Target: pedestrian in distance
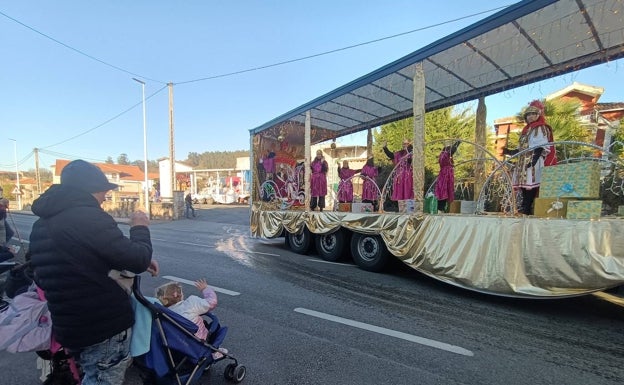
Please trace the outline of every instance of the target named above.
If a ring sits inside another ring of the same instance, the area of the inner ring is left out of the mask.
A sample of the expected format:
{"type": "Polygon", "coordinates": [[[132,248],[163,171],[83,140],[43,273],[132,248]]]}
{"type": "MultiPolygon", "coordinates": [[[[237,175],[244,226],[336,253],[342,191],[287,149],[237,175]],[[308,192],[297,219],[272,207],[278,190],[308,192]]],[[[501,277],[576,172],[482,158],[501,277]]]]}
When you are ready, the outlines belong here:
{"type": "Polygon", "coordinates": [[[190,192],[185,196],[185,217],[187,218],[191,218],[192,213],[192,217],[196,217],[195,210],[193,206],[193,201],[190,192]]]}

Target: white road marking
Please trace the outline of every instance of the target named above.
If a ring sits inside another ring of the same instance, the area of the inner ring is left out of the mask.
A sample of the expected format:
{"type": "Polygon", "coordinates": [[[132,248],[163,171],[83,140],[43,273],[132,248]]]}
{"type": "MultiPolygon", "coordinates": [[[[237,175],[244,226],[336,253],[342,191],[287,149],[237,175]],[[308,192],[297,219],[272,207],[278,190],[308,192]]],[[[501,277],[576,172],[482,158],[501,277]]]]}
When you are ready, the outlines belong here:
{"type": "Polygon", "coordinates": [[[393,337],[398,338],[423,345],[439,349],[466,356],[474,356],[473,352],[458,346],[447,344],[442,342],[421,337],[397,331],[376,326],[348,319],[303,308],[295,308],[294,311],[300,313],[323,319],[366,330],[393,337]]]}
{"type": "MultiPolygon", "coordinates": [[[[168,276],[163,276],[163,278],[178,282],[187,284],[193,286],[194,286],[196,282],[178,277],[166,275],[168,276]]],[[[217,287],[210,285],[210,286],[214,291],[232,296],[236,296],[240,295],[240,293],[233,291],[217,287]]]]}
{"type": "Polygon", "coordinates": [[[216,246],[213,246],[205,244],[200,244],[188,242],[175,242],[175,243],[187,245],[195,246],[206,247],[213,248],[216,246]]]}
{"type": "MultiPolygon", "coordinates": [[[[161,241],[165,242],[195,246],[210,248],[216,248],[216,246],[211,245],[194,243],[188,242],[171,242],[168,240],[156,238],[151,238],[152,240],[157,241],[161,241]]],[[[277,257],[281,256],[279,254],[260,252],[243,249],[236,249],[231,251],[239,251],[247,253],[258,254],[277,257]]]]}
{"type": "Polygon", "coordinates": [[[277,257],[280,256],[279,254],[269,253],[260,252],[248,250],[242,250],[245,252],[249,253],[265,255],[269,256],[273,256],[277,257]]]}
{"type": "Polygon", "coordinates": [[[344,263],[327,261],[323,260],[310,258],[311,259],[306,259],[309,261],[319,263],[331,264],[335,265],[346,266],[355,267],[355,265],[344,263]]]}
{"type": "Polygon", "coordinates": [[[158,238],[151,238],[151,240],[155,241],[159,241],[171,243],[188,245],[192,246],[196,246],[210,248],[215,248],[215,246],[205,244],[201,244],[188,242],[172,242],[169,240],[162,239],[158,238]]]}

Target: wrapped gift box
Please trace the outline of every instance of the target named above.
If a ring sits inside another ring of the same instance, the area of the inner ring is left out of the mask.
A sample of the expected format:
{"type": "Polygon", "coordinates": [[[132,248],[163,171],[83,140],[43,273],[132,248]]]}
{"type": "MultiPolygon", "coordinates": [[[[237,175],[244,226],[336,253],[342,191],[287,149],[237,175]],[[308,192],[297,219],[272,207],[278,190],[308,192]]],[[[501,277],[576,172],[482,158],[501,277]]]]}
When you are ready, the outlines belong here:
{"type": "Polygon", "coordinates": [[[448,204],[449,208],[449,213],[455,213],[459,214],[461,210],[461,201],[457,200],[452,201],[454,202],[450,202],[450,204],[448,204]]]}
{"type": "Polygon", "coordinates": [[[425,199],[424,208],[424,212],[426,213],[433,214],[437,214],[438,210],[438,202],[435,196],[431,195],[433,196],[427,196],[425,199]]]}
{"type": "Polygon", "coordinates": [[[538,217],[551,218],[566,218],[567,208],[567,202],[571,199],[565,198],[544,198],[540,197],[535,199],[534,204],[534,215],[538,217]]]}
{"type": "Polygon", "coordinates": [[[449,213],[473,214],[476,212],[476,201],[455,200],[449,204],[449,213]]]}
{"type": "Polygon", "coordinates": [[[338,206],[338,211],[343,212],[351,212],[351,203],[339,203],[338,206]]]}
{"type": "Polygon", "coordinates": [[[559,197],[572,198],[598,198],[600,195],[600,162],[588,161],[581,162],[564,164],[553,166],[544,167],[542,171],[539,196],[543,198],[555,198],[559,197]]]}
{"type": "Polygon", "coordinates": [[[569,200],[567,203],[567,210],[566,219],[596,219],[600,218],[602,206],[602,200],[569,200]]]}
{"type": "Polygon", "coordinates": [[[476,210],[476,201],[466,201],[462,200],[460,204],[460,213],[463,214],[475,214],[476,210]]]}
{"type": "Polygon", "coordinates": [[[405,212],[408,213],[414,213],[416,210],[416,203],[414,199],[407,199],[409,200],[405,200],[405,212]]]}
{"type": "Polygon", "coordinates": [[[354,213],[368,213],[373,212],[373,205],[370,203],[353,203],[351,204],[352,210],[350,210],[354,213]]]}

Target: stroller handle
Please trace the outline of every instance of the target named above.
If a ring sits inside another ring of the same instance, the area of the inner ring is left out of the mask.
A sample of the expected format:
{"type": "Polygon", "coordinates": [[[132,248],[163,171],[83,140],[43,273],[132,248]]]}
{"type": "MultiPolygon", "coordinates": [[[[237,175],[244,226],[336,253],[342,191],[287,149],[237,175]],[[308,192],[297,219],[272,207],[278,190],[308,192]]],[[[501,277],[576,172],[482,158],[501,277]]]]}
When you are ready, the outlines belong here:
{"type": "Polygon", "coordinates": [[[154,305],[151,301],[147,300],[140,290],[140,286],[141,278],[138,274],[134,276],[132,287],[132,292],[135,297],[139,303],[148,308],[154,314],[160,314],[163,312],[159,308],[154,305]]]}

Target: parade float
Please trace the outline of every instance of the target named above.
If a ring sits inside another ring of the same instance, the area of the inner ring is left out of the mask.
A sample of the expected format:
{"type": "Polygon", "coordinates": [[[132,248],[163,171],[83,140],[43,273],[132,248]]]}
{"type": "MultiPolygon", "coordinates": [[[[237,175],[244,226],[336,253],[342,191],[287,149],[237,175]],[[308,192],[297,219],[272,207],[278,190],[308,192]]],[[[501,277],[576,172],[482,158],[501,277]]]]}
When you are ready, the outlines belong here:
{"type": "Polygon", "coordinates": [[[270,238],[284,236],[291,250],[305,255],[313,244],[320,257],[333,262],[348,254],[360,268],[380,272],[393,256],[421,273],[453,285],[490,294],[515,297],[552,298],[580,295],[624,284],[624,223],[618,203],[623,195],[623,164],[611,145],[555,141],[560,164],[551,167],[536,202],[534,215],[518,215],[518,192],[513,188],[512,176],[518,154],[502,160],[490,151],[486,142],[485,96],[624,57],[624,2],[619,0],[523,1],[429,45],[251,130],[252,155],[251,232],[253,236],[270,238]],[[413,116],[413,149],[410,157],[413,177],[414,199],[411,206],[402,212],[388,211],[385,204],[392,183],[379,180],[379,205],[374,209],[355,201],[347,210],[335,203],[322,212],[309,210],[311,147],[315,145],[331,150],[331,140],[369,129],[368,154],[372,149],[370,129],[413,116]],[[424,113],[474,100],[478,100],[475,134],[473,138],[454,138],[470,148],[473,198],[448,214],[425,209],[433,185],[425,185],[424,157],[447,143],[424,143],[424,113]]]}

